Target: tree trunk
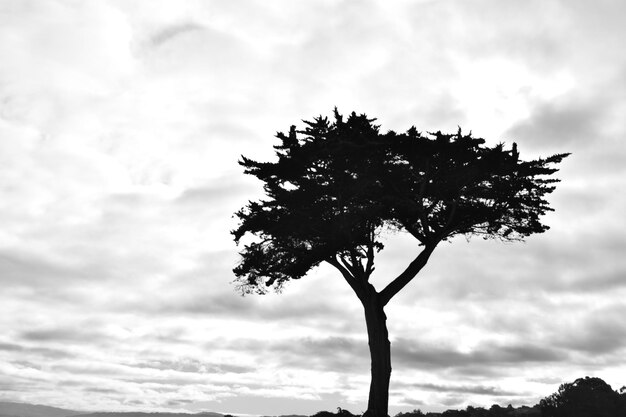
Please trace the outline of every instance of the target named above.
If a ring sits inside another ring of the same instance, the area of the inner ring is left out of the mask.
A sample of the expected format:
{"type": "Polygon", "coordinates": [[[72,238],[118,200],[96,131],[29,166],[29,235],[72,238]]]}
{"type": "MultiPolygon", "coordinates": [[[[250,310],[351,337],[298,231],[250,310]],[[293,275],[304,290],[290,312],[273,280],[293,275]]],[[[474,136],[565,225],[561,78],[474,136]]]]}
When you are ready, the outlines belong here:
{"type": "Polygon", "coordinates": [[[368,336],[371,360],[371,382],[369,396],[368,407],[364,417],[388,417],[389,384],[391,372],[391,364],[390,345],[386,323],[386,316],[380,302],[380,298],[375,291],[365,300],[363,300],[368,336]]]}

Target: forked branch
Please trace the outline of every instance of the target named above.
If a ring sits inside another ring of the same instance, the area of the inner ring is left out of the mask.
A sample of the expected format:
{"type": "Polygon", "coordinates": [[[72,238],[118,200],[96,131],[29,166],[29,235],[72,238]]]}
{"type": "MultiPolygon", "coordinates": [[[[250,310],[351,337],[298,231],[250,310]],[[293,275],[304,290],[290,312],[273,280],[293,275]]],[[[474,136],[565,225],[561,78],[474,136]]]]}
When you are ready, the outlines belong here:
{"type": "Polygon", "coordinates": [[[436,246],[436,244],[430,244],[425,246],[423,250],[419,254],[408,266],[405,270],[385,287],[380,293],[380,303],[384,306],[415,277],[426,264],[429,258],[436,246]]]}
{"type": "Polygon", "coordinates": [[[364,291],[358,280],[337,258],[333,257],[329,257],[326,261],[340,272],[346,281],[350,286],[359,299],[363,299],[364,295],[364,291]]]}

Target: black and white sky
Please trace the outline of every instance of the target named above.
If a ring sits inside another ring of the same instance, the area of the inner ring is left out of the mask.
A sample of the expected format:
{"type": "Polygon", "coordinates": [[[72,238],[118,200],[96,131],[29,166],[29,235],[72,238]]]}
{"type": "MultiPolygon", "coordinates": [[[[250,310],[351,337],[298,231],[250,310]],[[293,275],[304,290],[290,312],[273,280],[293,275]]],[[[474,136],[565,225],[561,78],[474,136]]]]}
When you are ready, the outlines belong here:
{"type": "MultiPolygon", "coordinates": [[[[238,252],[228,232],[236,226],[232,214],[249,200],[261,197],[261,184],[243,175],[237,161],[241,154],[270,160],[275,132],[338,107],[341,112],[368,113],[386,130],[456,131],[458,125],[493,144],[517,142],[523,159],[571,151],[558,175],[563,181],[549,199],[556,211],[544,217],[551,230],[518,243],[457,239],[438,248],[424,272],[387,307],[393,354],[390,412],[475,406],[533,404],[563,383],[585,375],[601,377],[616,389],[626,384],[626,69],[626,2],[619,0],[362,0],[262,1],[0,0],[0,400],[29,402],[87,410],[178,410],[262,414],[311,413],[340,406],[357,413],[365,410],[370,372],[363,314],[352,291],[332,269],[323,266],[277,295],[239,297],[231,283],[238,252]]],[[[417,246],[406,235],[390,235],[377,264],[375,283],[381,286],[413,258],[417,246]]]]}

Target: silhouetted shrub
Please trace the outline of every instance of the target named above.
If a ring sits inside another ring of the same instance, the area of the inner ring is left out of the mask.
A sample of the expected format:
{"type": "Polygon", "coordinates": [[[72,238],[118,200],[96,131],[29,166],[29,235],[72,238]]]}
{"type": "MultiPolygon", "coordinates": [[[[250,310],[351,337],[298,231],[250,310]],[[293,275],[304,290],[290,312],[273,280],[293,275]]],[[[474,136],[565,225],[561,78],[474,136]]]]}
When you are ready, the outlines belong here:
{"type": "Polygon", "coordinates": [[[469,413],[467,411],[463,410],[448,410],[444,412],[443,411],[442,416],[445,417],[470,417],[469,413]]]}
{"type": "Polygon", "coordinates": [[[521,407],[514,409],[508,414],[507,415],[519,417],[537,417],[541,416],[541,411],[538,406],[531,407],[525,406],[521,406],[521,407]]]}
{"type": "Polygon", "coordinates": [[[336,414],[326,411],[322,411],[318,412],[312,416],[310,417],[335,417],[336,415],[336,414]]]}
{"type": "Polygon", "coordinates": [[[489,415],[487,410],[481,407],[476,407],[468,406],[466,410],[468,416],[473,417],[488,417],[489,415]]]}
{"type": "Polygon", "coordinates": [[[618,411],[620,416],[626,416],[626,386],[625,386],[620,389],[620,394],[618,400],[618,411]]]}
{"type": "Polygon", "coordinates": [[[338,417],[336,416],[343,417],[360,417],[360,415],[355,415],[348,411],[339,407],[337,409],[337,413],[333,413],[326,411],[322,411],[318,412],[312,416],[310,417],[338,417]]]}
{"type": "Polygon", "coordinates": [[[419,409],[409,412],[404,413],[402,412],[398,413],[395,417],[421,417],[426,415],[419,409]]]}
{"type": "Polygon", "coordinates": [[[612,390],[611,386],[599,378],[594,378],[587,377],[578,379],[572,383],[566,383],[561,385],[557,392],[541,400],[539,404],[543,417],[614,417],[626,415],[620,414],[621,403],[621,395],[615,391],[612,390]]]}
{"type": "MultiPolygon", "coordinates": [[[[468,406],[465,410],[448,410],[440,414],[436,414],[437,416],[448,417],[538,417],[542,414],[537,406],[533,407],[523,406],[515,408],[511,405],[509,405],[505,408],[498,405],[493,405],[488,409],[481,407],[468,406]]],[[[426,417],[431,416],[431,413],[426,413],[426,417]]]]}

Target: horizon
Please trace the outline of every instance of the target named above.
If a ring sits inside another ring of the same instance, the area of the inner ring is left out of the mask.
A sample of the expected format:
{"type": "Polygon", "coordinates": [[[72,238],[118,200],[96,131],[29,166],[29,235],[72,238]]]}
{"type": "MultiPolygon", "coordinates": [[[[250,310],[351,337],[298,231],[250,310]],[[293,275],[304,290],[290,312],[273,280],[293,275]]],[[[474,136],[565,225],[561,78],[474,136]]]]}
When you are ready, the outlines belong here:
{"type": "MultiPolygon", "coordinates": [[[[183,415],[209,415],[216,414],[224,416],[233,415],[232,413],[211,411],[207,410],[195,412],[181,411],[183,412],[173,411],[158,412],[132,411],[88,410],[76,410],[59,407],[54,407],[43,404],[36,404],[16,402],[12,402],[0,401],[0,413],[3,412],[2,406],[7,404],[21,406],[43,408],[69,412],[70,414],[66,417],[76,417],[97,414],[140,414],[183,415]]],[[[310,417],[305,415],[291,413],[291,414],[272,415],[256,414],[236,414],[235,417],[278,417],[299,416],[310,417]]],[[[32,417],[24,410],[18,414],[21,417],[32,417]]],[[[522,408],[526,407],[533,408],[538,406],[538,404],[532,405],[524,405],[514,408],[522,408]]],[[[11,414],[10,411],[4,416],[11,417],[17,416],[17,414],[11,414]]],[[[318,412],[333,412],[329,410],[319,410],[318,412]]],[[[503,408],[507,408],[509,406],[499,405],[503,408]]],[[[398,414],[393,414],[392,417],[398,414]]],[[[415,409],[410,411],[416,411],[415,409]]]]}
{"type": "MultiPolygon", "coordinates": [[[[515,0],[317,0],[310,2],[236,0],[232,1],[141,1],[0,0],[0,247],[0,401],[39,403],[71,409],[224,411],[237,416],[304,414],[341,407],[357,414],[366,410],[370,367],[362,306],[335,270],[321,265],[301,280],[288,283],[281,294],[241,297],[232,283],[239,250],[230,233],[236,226],[235,211],[262,196],[262,184],[244,173],[237,162],[242,154],[263,162],[274,159],[275,134],[320,115],[363,113],[376,118],[381,130],[470,131],[489,145],[517,143],[522,160],[571,152],[555,176],[562,181],[547,199],[554,211],[541,218],[551,229],[517,244],[458,238],[437,248],[423,271],[386,307],[392,353],[389,414],[420,409],[425,412],[472,406],[531,405],[557,390],[559,385],[586,375],[599,377],[615,388],[626,384],[626,219],[626,152],[624,114],[626,107],[626,55],[618,53],[626,36],[624,1],[515,0]]],[[[409,235],[389,233],[371,281],[379,290],[414,258],[415,242],[409,235]]]]}
{"type": "MultiPolygon", "coordinates": [[[[116,411],[96,410],[75,410],[62,407],[54,407],[43,404],[18,402],[4,401],[0,401],[0,406],[7,404],[33,407],[52,408],[56,410],[65,411],[72,413],[71,416],[88,415],[93,414],[114,413],[119,414],[128,413],[149,414],[153,414],[153,412],[132,411],[124,411],[120,412],[116,411]]],[[[221,413],[210,411],[201,411],[193,413],[189,412],[185,412],[179,413],[175,411],[169,411],[165,412],[156,412],[160,414],[185,414],[192,415],[215,414],[228,415],[228,413],[221,413]]],[[[241,414],[236,417],[262,417],[261,415],[249,414],[241,414]]],[[[0,407],[0,412],[4,411],[0,407]]],[[[10,414],[5,414],[8,416],[13,416],[10,414]]],[[[279,416],[271,416],[275,417],[279,416]]]]}
{"type": "MultiPolygon", "coordinates": [[[[448,409],[443,413],[465,411],[471,416],[482,416],[486,411],[489,415],[500,416],[513,416],[524,410],[524,415],[531,411],[533,416],[539,416],[556,407],[563,413],[581,411],[607,413],[621,413],[626,405],[626,386],[622,386],[619,390],[613,388],[601,379],[587,376],[561,385],[558,391],[543,398],[538,404],[515,407],[494,404],[490,407],[474,407],[470,406],[458,409],[448,409]]],[[[208,411],[202,411],[194,413],[178,412],[148,412],[134,411],[118,412],[101,410],[97,411],[84,411],[57,408],[43,405],[0,401],[0,414],[6,417],[73,417],[107,415],[132,416],[141,415],[164,416],[216,416],[229,417],[230,413],[219,413],[208,411]]],[[[338,407],[336,414],[325,410],[317,412],[311,416],[351,416],[358,417],[362,414],[354,414],[347,410],[338,407]]],[[[393,416],[397,417],[409,415],[443,415],[439,413],[424,413],[419,409],[415,409],[407,413],[400,413],[393,416]]],[[[260,417],[307,417],[306,415],[291,415],[257,416],[260,417]]],[[[242,414],[234,417],[251,417],[251,414],[242,414]]]]}

